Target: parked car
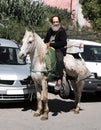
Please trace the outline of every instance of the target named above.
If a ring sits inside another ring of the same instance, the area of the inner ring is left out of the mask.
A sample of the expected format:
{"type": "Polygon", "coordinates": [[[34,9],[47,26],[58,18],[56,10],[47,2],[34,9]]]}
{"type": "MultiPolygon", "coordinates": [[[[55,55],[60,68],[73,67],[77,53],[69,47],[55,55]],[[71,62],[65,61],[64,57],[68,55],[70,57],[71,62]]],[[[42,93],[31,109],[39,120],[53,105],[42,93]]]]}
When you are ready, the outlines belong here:
{"type": "Polygon", "coordinates": [[[19,48],[18,44],[17,44],[13,41],[5,39],[0,38],[0,102],[3,101],[3,102],[12,101],[19,101],[32,100],[35,94],[35,89],[32,81],[30,75],[30,68],[29,64],[26,63],[26,59],[24,62],[23,60],[19,59],[18,54],[20,49],[19,48]]]}
{"type": "Polygon", "coordinates": [[[84,60],[86,66],[87,66],[91,73],[91,76],[85,80],[85,86],[83,92],[99,92],[97,91],[101,92],[101,43],[93,42],[94,41],[81,40],[75,39],[71,39],[67,42],[80,43],[83,45],[83,48],[81,48],[82,52],[78,55],[81,57],[81,60],[84,60]]]}

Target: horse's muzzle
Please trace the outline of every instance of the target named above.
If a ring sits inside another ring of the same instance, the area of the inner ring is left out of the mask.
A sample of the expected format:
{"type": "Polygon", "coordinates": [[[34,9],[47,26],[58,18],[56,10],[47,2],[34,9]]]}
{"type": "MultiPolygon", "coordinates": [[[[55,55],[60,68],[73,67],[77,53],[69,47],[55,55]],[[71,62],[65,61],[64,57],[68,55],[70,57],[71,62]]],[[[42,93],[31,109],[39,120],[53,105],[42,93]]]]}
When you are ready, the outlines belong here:
{"type": "Polygon", "coordinates": [[[24,59],[25,55],[23,53],[19,53],[19,55],[18,55],[20,59],[24,59]]]}

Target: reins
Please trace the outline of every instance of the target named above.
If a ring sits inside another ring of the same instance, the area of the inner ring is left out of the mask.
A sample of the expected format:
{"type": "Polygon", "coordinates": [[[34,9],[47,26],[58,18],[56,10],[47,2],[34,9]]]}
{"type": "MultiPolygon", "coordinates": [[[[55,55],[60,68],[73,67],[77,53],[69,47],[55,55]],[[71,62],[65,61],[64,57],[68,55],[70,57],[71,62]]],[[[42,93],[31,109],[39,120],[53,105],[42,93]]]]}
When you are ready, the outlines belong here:
{"type": "Polygon", "coordinates": [[[38,70],[30,69],[31,72],[35,73],[39,72],[43,73],[47,73],[51,72],[54,68],[56,64],[56,62],[53,67],[51,68],[53,69],[42,70],[38,70]]]}
{"type": "Polygon", "coordinates": [[[51,69],[43,70],[38,70],[30,69],[30,72],[37,73],[37,72],[44,73],[48,73],[52,71],[55,67],[56,63],[55,63],[53,67],[51,69]]]}

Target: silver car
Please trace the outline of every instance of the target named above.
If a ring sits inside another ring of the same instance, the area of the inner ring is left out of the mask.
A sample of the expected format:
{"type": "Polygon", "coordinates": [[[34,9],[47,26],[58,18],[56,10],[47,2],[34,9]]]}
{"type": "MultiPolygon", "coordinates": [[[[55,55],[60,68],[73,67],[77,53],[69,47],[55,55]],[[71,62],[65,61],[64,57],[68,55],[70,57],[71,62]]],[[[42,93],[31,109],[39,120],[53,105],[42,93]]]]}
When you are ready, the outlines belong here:
{"type": "Polygon", "coordinates": [[[0,102],[3,101],[3,102],[10,101],[17,101],[32,100],[32,97],[33,99],[35,93],[35,89],[32,81],[30,75],[30,65],[25,62],[26,60],[24,61],[20,59],[19,59],[18,55],[19,51],[19,49],[18,45],[14,42],[10,40],[0,38],[0,102]]]}

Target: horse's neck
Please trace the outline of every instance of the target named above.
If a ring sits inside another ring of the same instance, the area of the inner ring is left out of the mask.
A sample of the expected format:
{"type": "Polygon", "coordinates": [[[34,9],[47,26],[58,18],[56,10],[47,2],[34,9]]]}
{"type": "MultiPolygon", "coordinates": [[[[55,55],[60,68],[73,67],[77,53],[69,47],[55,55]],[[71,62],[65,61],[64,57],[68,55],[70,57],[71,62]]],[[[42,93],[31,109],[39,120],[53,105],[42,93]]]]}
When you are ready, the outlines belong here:
{"type": "Polygon", "coordinates": [[[32,53],[35,53],[31,55],[31,59],[35,61],[33,62],[39,62],[40,64],[44,62],[45,60],[46,50],[47,52],[46,46],[40,36],[35,33],[35,46],[36,48],[34,52],[32,53]]]}
{"type": "Polygon", "coordinates": [[[35,51],[30,54],[31,66],[31,68],[34,68],[32,69],[36,68],[36,63],[37,65],[40,64],[40,60],[36,49],[35,51]]]}

